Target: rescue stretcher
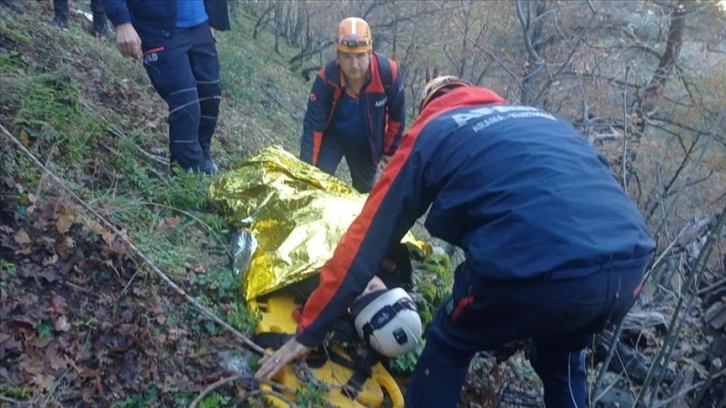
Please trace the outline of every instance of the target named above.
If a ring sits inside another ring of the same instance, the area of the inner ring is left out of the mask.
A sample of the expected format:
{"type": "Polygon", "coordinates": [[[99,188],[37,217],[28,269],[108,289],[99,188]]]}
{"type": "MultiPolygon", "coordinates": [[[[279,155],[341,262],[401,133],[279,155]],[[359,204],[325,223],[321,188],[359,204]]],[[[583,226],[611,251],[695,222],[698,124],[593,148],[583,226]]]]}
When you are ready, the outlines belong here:
{"type": "MultiPolygon", "coordinates": [[[[380,361],[370,366],[370,376],[357,384],[354,378],[358,371],[339,359],[313,357],[317,361],[313,364],[308,364],[309,374],[301,371],[297,372],[292,365],[286,365],[273,379],[291,390],[303,390],[309,386],[308,381],[300,381],[311,374],[318,381],[328,389],[321,396],[333,406],[351,408],[376,408],[381,407],[404,408],[403,395],[396,381],[380,361]]],[[[250,300],[248,304],[251,309],[260,313],[261,319],[257,327],[257,333],[278,333],[292,335],[295,331],[297,324],[292,316],[293,311],[299,306],[291,292],[282,289],[273,293],[250,300]]],[[[332,345],[332,353],[355,364],[354,358],[339,345],[332,345]]],[[[287,408],[289,404],[271,395],[267,400],[274,407],[287,408]]],[[[296,394],[285,393],[291,400],[296,401],[296,394]]],[[[271,389],[269,385],[261,384],[261,389],[271,389]]]]}

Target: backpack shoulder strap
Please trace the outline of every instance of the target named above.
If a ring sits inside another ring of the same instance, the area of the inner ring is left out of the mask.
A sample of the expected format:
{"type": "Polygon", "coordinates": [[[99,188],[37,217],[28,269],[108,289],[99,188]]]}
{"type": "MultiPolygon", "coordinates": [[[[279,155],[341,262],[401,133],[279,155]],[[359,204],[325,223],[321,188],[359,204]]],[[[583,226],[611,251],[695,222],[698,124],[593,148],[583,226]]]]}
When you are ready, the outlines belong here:
{"type": "Polygon", "coordinates": [[[377,57],[379,73],[386,93],[389,98],[390,98],[391,93],[390,93],[394,80],[390,62],[387,57],[379,53],[375,53],[376,57],[377,57]]]}

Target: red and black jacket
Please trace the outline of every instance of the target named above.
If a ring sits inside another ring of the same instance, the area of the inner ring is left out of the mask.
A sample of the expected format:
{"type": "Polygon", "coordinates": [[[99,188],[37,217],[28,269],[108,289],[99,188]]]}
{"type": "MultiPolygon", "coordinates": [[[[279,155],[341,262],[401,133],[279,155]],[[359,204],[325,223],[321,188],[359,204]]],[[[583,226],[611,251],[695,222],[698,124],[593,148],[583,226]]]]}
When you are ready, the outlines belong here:
{"type": "MultiPolygon", "coordinates": [[[[405,91],[402,77],[395,62],[380,54],[372,53],[367,82],[361,90],[360,97],[366,108],[364,112],[368,138],[372,156],[377,163],[383,155],[390,156],[395,152],[399,145],[405,125],[405,91]],[[383,78],[388,74],[383,71],[390,71],[390,78],[383,78]],[[384,65],[390,69],[381,69],[384,65]]],[[[300,156],[301,160],[316,166],[323,139],[330,136],[326,131],[336,111],[336,103],[342,94],[340,66],[333,60],[320,70],[313,84],[303,125],[300,156]]]]}
{"type": "Polygon", "coordinates": [[[436,99],[421,112],[372,190],[361,212],[341,239],[332,257],[321,269],[319,287],[307,299],[295,338],[304,346],[317,346],[323,341],[332,322],[343,314],[377,271],[389,246],[399,241],[418,219],[428,210],[425,226],[431,234],[463,249],[466,259],[462,274],[454,279],[482,279],[525,280],[546,275],[552,279],[573,278],[595,273],[611,260],[631,259],[652,253],[655,244],[637,207],[620,186],[602,157],[570,124],[536,108],[506,104],[502,98],[487,89],[461,86],[436,99]]]}

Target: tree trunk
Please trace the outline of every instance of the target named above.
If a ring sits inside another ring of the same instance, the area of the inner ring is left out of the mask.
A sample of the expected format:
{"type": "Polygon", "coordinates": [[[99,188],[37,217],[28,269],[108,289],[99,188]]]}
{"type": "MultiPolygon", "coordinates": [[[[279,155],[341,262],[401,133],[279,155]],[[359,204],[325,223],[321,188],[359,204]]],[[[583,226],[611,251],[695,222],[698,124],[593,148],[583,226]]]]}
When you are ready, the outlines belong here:
{"type": "MultiPolygon", "coordinates": [[[[684,7],[677,5],[671,10],[668,37],[665,49],[660,58],[659,63],[643,94],[641,104],[639,108],[641,116],[644,118],[653,108],[657,99],[662,93],[668,80],[673,72],[683,44],[683,36],[686,20],[687,11],[684,7]]],[[[641,121],[641,130],[645,125],[645,121],[641,121]]]]}
{"type": "Polygon", "coordinates": [[[517,0],[517,14],[522,28],[527,56],[527,64],[524,77],[521,82],[521,98],[522,104],[527,105],[532,103],[533,95],[537,94],[535,89],[537,80],[544,69],[544,63],[540,55],[543,44],[540,40],[542,35],[543,25],[543,16],[547,10],[546,0],[537,0],[533,2],[525,1],[521,0],[517,0]],[[534,2],[536,8],[534,17],[532,16],[531,9],[534,2]]]}
{"type": "Polygon", "coordinates": [[[258,18],[255,24],[253,31],[252,38],[256,39],[260,29],[265,25],[267,21],[266,18],[270,13],[273,10],[274,6],[270,6],[262,12],[258,18]]]}
{"type": "Polygon", "coordinates": [[[279,39],[281,35],[283,20],[283,8],[284,6],[282,0],[277,0],[275,7],[275,17],[274,15],[275,24],[274,50],[277,54],[280,54],[279,39]]]}

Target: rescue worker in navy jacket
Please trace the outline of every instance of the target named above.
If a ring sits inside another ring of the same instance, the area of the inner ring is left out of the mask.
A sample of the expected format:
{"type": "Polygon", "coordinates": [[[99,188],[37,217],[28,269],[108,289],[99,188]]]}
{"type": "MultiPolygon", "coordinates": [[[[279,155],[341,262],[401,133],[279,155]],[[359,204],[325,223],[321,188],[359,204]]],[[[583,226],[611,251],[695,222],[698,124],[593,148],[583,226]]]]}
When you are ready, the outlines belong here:
{"type": "Polygon", "coordinates": [[[494,349],[513,340],[532,338],[530,361],[544,384],[546,407],[585,407],[586,379],[583,351],[594,333],[623,318],[639,293],[645,269],[655,248],[654,242],[637,207],[617,183],[603,158],[567,123],[533,107],[509,105],[495,93],[449,76],[435,79],[425,87],[419,115],[365,203],[363,210],[342,238],[331,259],[322,268],[319,285],[306,302],[295,337],[270,356],[264,358],[256,376],[266,378],[322,342],[331,323],[347,309],[373,276],[390,243],[399,241],[419,217],[429,210],[425,225],[430,233],[462,248],[467,259],[456,268],[451,297],[441,306],[428,330],[426,344],[406,393],[406,407],[455,407],[470,360],[478,350],[494,349]]]}
{"type": "Polygon", "coordinates": [[[210,155],[211,140],[217,123],[221,93],[219,74],[219,61],[214,38],[211,29],[228,30],[230,26],[226,0],[178,0],[174,1],[104,0],[107,16],[116,27],[116,41],[121,54],[135,59],[142,58],[152,85],[169,106],[169,137],[171,162],[185,170],[202,171],[208,174],[217,174],[218,170],[210,155]]]}
{"type": "Polygon", "coordinates": [[[398,148],[405,123],[405,93],[402,77],[395,62],[380,54],[372,53],[372,36],[369,26],[363,19],[351,17],[342,20],[338,25],[335,39],[336,59],[328,63],[317,75],[313,84],[304,121],[300,158],[330,174],[334,174],[344,155],[350,169],[353,188],[361,192],[369,192],[373,184],[379,162],[388,160],[398,148]]]}

